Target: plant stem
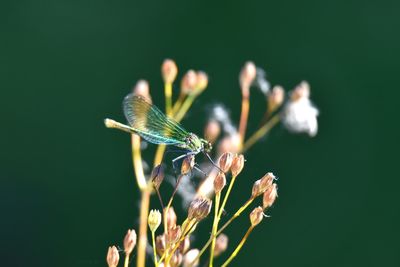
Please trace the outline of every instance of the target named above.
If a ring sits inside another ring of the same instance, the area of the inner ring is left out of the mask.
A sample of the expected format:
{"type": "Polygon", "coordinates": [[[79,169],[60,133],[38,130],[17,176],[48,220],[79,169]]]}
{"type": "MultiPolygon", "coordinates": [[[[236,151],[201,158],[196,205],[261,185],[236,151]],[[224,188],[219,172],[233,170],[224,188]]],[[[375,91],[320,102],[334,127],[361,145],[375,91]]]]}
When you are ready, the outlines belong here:
{"type": "Polygon", "coordinates": [[[157,255],[156,251],[155,236],[155,231],[151,231],[152,239],[153,250],[154,258],[155,267],[158,267],[157,255]]]}
{"type": "Polygon", "coordinates": [[[147,184],[143,169],[140,147],[141,138],[137,135],[135,134],[131,134],[131,142],[133,158],[133,163],[136,180],[140,190],[144,190],[147,186],[147,184]]]}
{"type": "Polygon", "coordinates": [[[185,115],[192,104],[197,95],[195,94],[190,94],[192,95],[188,95],[188,96],[183,103],[180,108],[176,113],[174,117],[174,119],[178,122],[180,122],[184,116],[185,115]]]}
{"type": "Polygon", "coordinates": [[[147,221],[149,210],[150,198],[151,192],[149,189],[145,189],[141,191],[140,212],[139,236],[138,240],[137,259],[137,267],[144,267],[145,265],[146,250],[147,240],[147,221]]]}
{"type": "Polygon", "coordinates": [[[169,116],[171,116],[172,106],[172,83],[165,83],[165,98],[166,110],[166,114],[169,116]]]}
{"type": "Polygon", "coordinates": [[[181,92],[178,98],[178,99],[173,106],[171,113],[173,117],[174,116],[180,108],[183,102],[186,95],[187,94],[185,94],[181,92]]]}
{"type": "Polygon", "coordinates": [[[236,179],[236,176],[233,176],[230,182],[229,186],[225,195],[224,198],[223,202],[220,209],[219,208],[219,212],[218,217],[220,218],[225,207],[226,203],[228,199],[233,186],[236,179]]]}
{"type": "Polygon", "coordinates": [[[124,267],[128,267],[129,263],[129,259],[130,255],[128,254],[126,254],[125,257],[124,263],[124,267]]]}
{"type": "Polygon", "coordinates": [[[254,228],[254,226],[250,226],[246,233],[239,244],[234,251],[230,256],[223,264],[221,267],[226,267],[236,256],[243,246],[247,239],[250,234],[254,228]]]}
{"type": "Polygon", "coordinates": [[[213,265],[214,252],[216,239],[216,233],[218,228],[219,216],[218,217],[220,198],[220,192],[217,192],[215,196],[215,212],[213,224],[212,229],[212,235],[211,233],[212,240],[212,244],[210,250],[210,254],[209,267],[212,267],[213,265]]]}
{"type": "MultiPolygon", "coordinates": [[[[249,112],[250,103],[249,98],[249,94],[247,93],[242,95],[241,113],[239,127],[239,134],[241,139],[241,143],[243,143],[243,141],[245,138],[246,131],[248,118],[249,112]]],[[[249,88],[242,88],[242,92],[249,92],[249,88]]]]}
{"type": "Polygon", "coordinates": [[[279,114],[277,114],[272,117],[260,128],[244,143],[242,150],[242,152],[245,152],[261,138],[266,134],[280,121],[280,117],[279,114]]]}

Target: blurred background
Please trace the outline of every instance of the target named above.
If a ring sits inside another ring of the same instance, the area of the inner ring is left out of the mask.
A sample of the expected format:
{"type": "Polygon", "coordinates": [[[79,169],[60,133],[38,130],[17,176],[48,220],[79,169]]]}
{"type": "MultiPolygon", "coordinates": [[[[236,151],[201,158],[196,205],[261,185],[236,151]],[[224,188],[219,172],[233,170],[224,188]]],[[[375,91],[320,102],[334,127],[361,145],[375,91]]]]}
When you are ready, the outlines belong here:
{"type": "MultiPolygon", "coordinates": [[[[138,79],[147,79],[150,83],[153,102],[162,107],[164,103],[160,65],[165,58],[175,58],[180,70],[179,78],[189,68],[205,70],[209,75],[209,86],[197,101],[183,123],[186,128],[201,135],[203,130],[206,103],[222,103],[230,110],[233,121],[239,122],[241,96],[238,83],[238,74],[245,61],[252,60],[265,70],[272,85],[279,84],[289,90],[304,79],[311,84],[311,98],[320,110],[318,135],[313,138],[303,135],[292,135],[280,125],[266,138],[247,153],[246,168],[233,194],[231,207],[237,207],[247,198],[252,182],[270,170],[279,176],[279,199],[269,213],[271,217],[256,229],[232,266],[257,266],[400,266],[399,239],[398,176],[393,167],[398,159],[393,138],[397,137],[395,111],[398,96],[400,1],[246,1],[242,3],[206,1],[55,1],[3,0],[0,5],[0,112],[1,116],[0,151],[1,259],[5,266],[104,266],[107,247],[113,244],[121,246],[127,228],[137,228],[138,206],[138,192],[132,170],[129,135],[103,127],[103,118],[110,117],[124,122],[121,101],[138,79]]],[[[259,91],[253,90],[249,132],[257,129],[259,117],[265,110],[263,97],[259,91]]],[[[247,226],[247,217],[233,225],[227,233],[231,236],[230,252],[239,241],[247,226]]],[[[151,208],[160,208],[155,197],[151,208]]]]}

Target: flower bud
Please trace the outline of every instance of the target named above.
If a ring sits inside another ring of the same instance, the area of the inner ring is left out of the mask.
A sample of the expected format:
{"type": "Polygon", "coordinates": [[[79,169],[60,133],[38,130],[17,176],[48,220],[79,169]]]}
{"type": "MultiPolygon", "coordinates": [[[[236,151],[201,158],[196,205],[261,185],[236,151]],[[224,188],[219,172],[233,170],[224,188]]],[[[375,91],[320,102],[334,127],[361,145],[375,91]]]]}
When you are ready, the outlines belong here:
{"type": "Polygon", "coordinates": [[[232,176],[234,177],[238,175],[239,175],[242,170],[244,166],[244,157],[241,153],[240,155],[235,155],[235,156],[232,161],[231,170],[232,176]]]}
{"type": "Polygon", "coordinates": [[[223,172],[219,172],[215,178],[214,181],[214,190],[216,194],[220,193],[222,191],[226,184],[226,178],[224,173],[223,172]]]}
{"type": "Polygon", "coordinates": [[[194,155],[188,155],[190,156],[186,156],[183,161],[181,167],[181,174],[183,175],[187,175],[193,168],[195,164],[195,159],[194,155]]]}
{"type": "Polygon", "coordinates": [[[117,267],[119,260],[119,256],[118,249],[114,246],[108,248],[107,258],[106,258],[108,266],[111,267],[117,267]]]}
{"type": "Polygon", "coordinates": [[[124,240],[124,250],[126,254],[131,254],[136,244],[137,240],[137,236],[135,230],[132,229],[132,230],[129,229],[126,234],[124,240]]]}
{"type": "Polygon", "coordinates": [[[134,88],[133,89],[133,94],[135,95],[144,97],[149,103],[152,103],[152,101],[149,90],[149,83],[145,80],[139,80],[136,84],[134,88]]]}
{"type": "Polygon", "coordinates": [[[188,216],[188,220],[195,219],[199,221],[207,217],[210,212],[212,205],[212,201],[209,199],[201,197],[194,199],[189,206],[188,216]]]}
{"type": "Polygon", "coordinates": [[[298,85],[297,85],[293,91],[292,90],[291,97],[290,95],[292,101],[296,101],[303,98],[309,98],[310,94],[310,87],[308,83],[309,82],[303,81],[298,85]]]}
{"type": "Polygon", "coordinates": [[[259,224],[262,220],[264,216],[263,212],[263,208],[259,206],[260,207],[256,207],[250,214],[250,218],[251,224],[253,227],[259,224]]]}
{"type": "Polygon", "coordinates": [[[148,217],[148,224],[151,231],[151,232],[155,232],[156,230],[159,226],[161,222],[161,213],[157,210],[151,210],[148,217]]]}
{"type": "Polygon", "coordinates": [[[227,136],[222,139],[218,146],[218,153],[223,154],[221,153],[228,152],[233,152],[235,153],[240,151],[241,147],[241,142],[240,135],[238,134],[233,134],[228,136],[227,136]]]}
{"type": "Polygon", "coordinates": [[[182,79],[181,84],[181,91],[185,94],[189,94],[194,92],[196,88],[197,84],[197,75],[195,71],[193,70],[189,70],[184,76],[182,79]]]}
{"type": "Polygon", "coordinates": [[[196,81],[197,79],[196,90],[199,92],[203,91],[207,86],[208,84],[208,77],[206,73],[202,71],[198,71],[197,74],[196,81]]]}
{"type": "Polygon", "coordinates": [[[215,257],[219,256],[221,254],[226,251],[226,250],[228,246],[228,237],[224,234],[220,234],[216,239],[214,254],[215,257]]]}
{"type": "Polygon", "coordinates": [[[275,201],[275,200],[277,196],[277,186],[274,182],[265,192],[263,196],[263,208],[265,209],[271,207],[275,201]]]}
{"type": "Polygon", "coordinates": [[[232,164],[233,156],[233,154],[229,152],[224,152],[219,159],[219,166],[224,173],[228,172],[232,164]]]}
{"type": "Polygon", "coordinates": [[[172,228],[172,227],[176,226],[177,218],[176,214],[173,207],[168,207],[170,208],[165,208],[164,213],[165,213],[165,217],[167,228],[168,229],[172,228]]]}
{"type": "Polygon", "coordinates": [[[254,63],[250,61],[249,61],[247,62],[246,62],[240,73],[239,82],[240,80],[240,85],[242,89],[242,93],[244,97],[248,97],[249,95],[249,89],[256,77],[257,71],[256,67],[254,63]]]}
{"type": "Polygon", "coordinates": [[[252,196],[253,198],[258,196],[264,193],[272,184],[275,178],[275,176],[270,172],[266,174],[260,179],[255,182],[252,189],[252,196]]]}
{"type": "Polygon", "coordinates": [[[196,259],[200,252],[198,249],[190,249],[185,255],[183,261],[183,267],[188,267],[190,266],[195,267],[199,265],[199,260],[196,260],[196,259]]]}
{"type": "Polygon", "coordinates": [[[175,251],[170,260],[170,263],[171,267],[176,267],[181,265],[179,264],[181,264],[183,260],[183,257],[182,252],[181,254],[178,250],[176,251],[175,251]]]}
{"type": "Polygon", "coordinates": [[[274,86],[272,90],[268,96],[268,108],[269,112],[273,112],[274,111],[281,106],[284,100],[285,96],[285,92],[282,86],[274,86]]]}
{"type": "Polygon", "coordinates": [[[209,120],[207,124],[204,131],[204,135],[207,140],[211,143],[214,144],[220,134],[221,130],[220,124],[215,120],[209,120]]]}
{"type": "Polygon", "coordinates": [[[161,70],[162,76],[165,83],[173,83],[176,78],[178,71],[177,65],[176,64],[173,60],[169,59],[165,59],[162,65],[161,70]]]}
{"type": "Polygon", "coordinates": [[[181,236],[182,232],[181,231],[181,227],[178,225],[169,229],[166,235],[166,239],[167,243],[172,244],[177,242],[181,236]]]}
{"type": "Polygon", "coordinates": [[[156,250],[158,255],[161,256],[163,255],[165,250],[166,244],[165,235],[163,234],[164,235],[160,235],[156,237],[156,242],[155,240],[156,246],[156,250]]]}
{"type": "Polygon", "coordinates": [[[151,175],[152,182],[154,187],[158,190],[160,186],[164,179],[165,173],[164,174],[164,169],[161,164],[153,168],[151,175]]]}

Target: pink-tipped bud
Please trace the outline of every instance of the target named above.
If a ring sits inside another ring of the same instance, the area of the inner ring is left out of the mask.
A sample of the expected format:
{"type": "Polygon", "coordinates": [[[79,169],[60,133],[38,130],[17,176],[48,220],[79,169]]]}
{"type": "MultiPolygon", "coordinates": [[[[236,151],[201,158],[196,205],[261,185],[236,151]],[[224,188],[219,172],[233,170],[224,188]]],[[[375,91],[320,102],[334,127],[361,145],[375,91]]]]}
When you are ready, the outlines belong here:
{"type": "Polygon", "coordinates": [[[137,236],[135,230],[132,229],[131,231],[130,228],[127,232],[127,233],[124,238],[124,250],[126,254],[131,254],[133,250],[136,245],[137,240],[137,236]]]}
{"type": "Polygon", "coordinates": [[[150,103],[152,103],[151,95],[150,94],[149,83],[145,80],[139,80],[136,84],[133,90],[133,94],[135,95],[144,97],[150,103]]]}
{"type": "Polygon", "coordinates": [[[240,73],[239,82],[240,80],[240,85],[242,89],[242,93],[244,97],[248,97],[249,95],[249,89],[254,80],[255,80],[257,72],[256,67],[254,63],[250,61],[246,62],[240,73]]]}
{"type": "Polygon", "coordinates": [[[162,76],[165,83],[173,83],[176,78],[178,71],[177,65],[176,64],[173,60],[169,59],[165,59],[162,65],[161,70],[162,76]]]}
{"type": "Polygon", "coordinates": [[[275,176],[270,172],[266,174],[260,179],[255,182],[252,189],[252,196],[253,198],[258,196],[264,193],[272,184],[275,179],[275,176]]]}
{"type": "Polygon", "coordinates": [[[180,252],[183,254],[184,254],[189,250],[190,246],[190,240],[188,236],[186,236],[180,244],[179,247],[180,252]]]}
{"type": "Polygon", "coordinates": [[[215,120],[210,120],[207,124],[204,131],[204,135],[205,137],[210,143],[214,144],[218,137],[219,137],[221,130],[220,124],[215,120]]]}
{"type": "Polygon", "coordinates": [[[273,112],[274,111],[281,106],[284,100],[285,96],[285,92],[282,86],[277,85],[279,86],[274,86],[269,95],[268,96],[268,108],[269,112],[273,112]]]}
{"type": "Polygon", "coordinates": [[[219,166],[224,173],[225,171],[225,173],[229,171],[231,167],[234,156],[233,154],[229,152],[224,152],[219,159],[219,166]]]}
{"type": "Polygon", "coordinates": [[[220,193],[222,191],[226,184],[226,178],[224,173],[223,172],[219,172],[215,178],[214,181],[214,190],[216,194],[220,193]]]}
{"type": "Polygon", "coordinates": [[[166,245],[165,235],[163,234],[164,235],[160,235],[156,237],[156,250],[158,255],[161,256],[164,254],[166,245]]]}
{"type": "Polygon", "coordinates": [[[194,155],[188,155],[190,156],[186,156],[183,161],[181,167],[181,173],[182,175],[186,175],[190,172],[191,172],[195,164],[195,159],[194,155]]]}
{"type": "Polygon", "coordinates": [[[152,182],[154,187],[158,190],[160,186],[164,179],[165,173],[164,174],[164,169],[161,164],[153,168],[151,175],[152,182]]]}
{"type": "Polygon", "coordinates": [[[117,267],[119,260],[119,256],[118,249],[114,246],[110,247],[108,249],[107,258],[106,256],[107,263],[109,267],[117,267]]]}
{"type": "Polygon", "coordinates": [[[216,239],[214,254],[215,257],[219,256],[221,254],[226,251],[226,250],[228,246],[228,240],[229,242],[228,236],[227,236],[224,234],[220,234],[216,239]]]}
{"type": "Polygon", "coordinates": [[[218,152],[221,154],[225,152],[231,152],[236,153],[240,151],[241,147],[241,142],[240,135],[238,134],[234,134],[224,137],[219,143],[218,148],[218,152]]]}
{"type": "Polygon", "coordinates": [[[253,227],[259,224],[262,220],[264,216],[263,209],[263,208],[259,206],[260,207],[256,207],[250,214],[250,220],[251,224],[253,227]]]}
{"type": "Polygon", "coordinates": [[[167,228],[168,229],[169,229],[176,226],[177,218],[176,214],[173,207],[168,207],[170,208],[165,208],[164,213],[165,213],[165,217],[167,228]]]}
{"type": "Polygon", "coordinates": [[[235,155],[232,162],[231,169],[232,176],[236,176],[239,175],[242,170],[244,166],[244,161],[245,163],[244,157],[241,153],[240,155],[235,155]]]}
{"type": "Polygon", "coordinates": [[[182,233],[181,228],[178,224],[177,226],[171,227],[168,231],[166,235],[166,239],[167,243],[172,244],[177,242],[181,236],[182,233]]]}
{"type": "Polygon", "coordinates": [[[155,232],[161,223],[162,218],[161,217],[161,213],[157,210],[151,210],[148,217],[148,224],[151,232],[155,232]]]}
{"type": "Polygon", "coordinates": [[[277,186],[274,182],[265,192],[263,196],[263,208],[266,209],[272,206],[276,199],[277,195],[277,186]]]}
{"type": "Polygon", "coordinates": [[[202,91],[207,87],[208,83],[208,77],[206,73],[202,71],[198,71],[197,74],[197,82],[196,87],[197,91],[201,92],[202,91]]]}
{"type": "Polygon", "coordinates": [[[183,267],[188,267],[190,266],[195,267],[199,265],[199,261],[198,259],[196,260],[200,252],[198,249],[190,249],[185,255],[183,261],[183,267]]]}
{"type": "Polygon", "coordinates": [[[296,101],[302,98],[309,98],[310,94],[310,86],[307,81],[302,81],[299,85],[298,84],[292,92],[290,97],[292,101],[296,101]]]}
{"type": "Polygon", "coordinates": [[[196,88],[197,84],[197,73],[193,70],[189,70],[184,76],[182,79],[181,84],[181,91],[185,94],[189,94],[194,92],[196,88]]]}
{"type": "Polygon", "coordinates": [[[199,221],[207,217],[211,210],[212,205],[212,201],[209,199],[201,197],[194,199],[189,206],[188,217],[189,220],[194,219],[198,221],[199,221]]]}
{"type": "Polygon", "coordinates": [[[170,260],[170,263],[171,267],[177,267],[181,265],[179,264],[181,264],[183,260],[183,256],[181,252],[180,254],[180,251],[176,250],[178,251],[175,251],[170,260]]]}

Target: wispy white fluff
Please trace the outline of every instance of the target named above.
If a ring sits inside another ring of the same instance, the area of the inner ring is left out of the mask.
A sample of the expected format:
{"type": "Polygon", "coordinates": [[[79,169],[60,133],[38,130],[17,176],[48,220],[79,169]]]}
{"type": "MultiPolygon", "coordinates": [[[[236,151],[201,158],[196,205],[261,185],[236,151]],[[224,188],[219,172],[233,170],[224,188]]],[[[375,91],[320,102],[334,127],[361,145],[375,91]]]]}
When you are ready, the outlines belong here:
{"type": "Polygon", "coordinates": [[[210,119],[214,119],[220,123],[224,132],[225,133],[229,135],[237,134],[237,130],[233,124],[230,118],[229,112],[227,110],[222,104],[217,104],[212,107],[210,114],[210,119]]]}
{"type": "Polygon", "coordinates": [[[265,95],[266,95],[269,93],[270,89],[270,83],[267,79],[266,71],[261,68],[257,67],[256,75],[256,79],[254,80],[253,85],[260,89],[261,92],[265,95]]]}

